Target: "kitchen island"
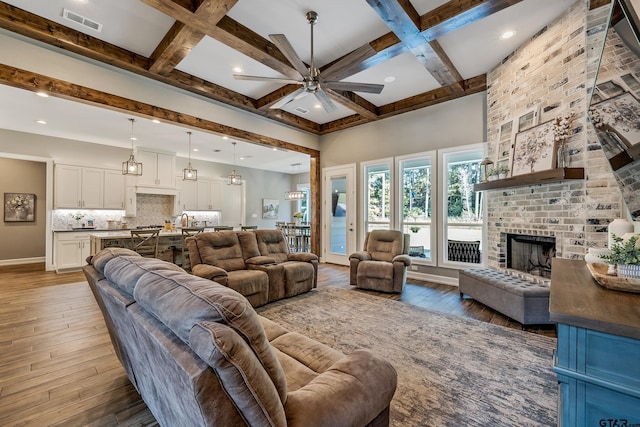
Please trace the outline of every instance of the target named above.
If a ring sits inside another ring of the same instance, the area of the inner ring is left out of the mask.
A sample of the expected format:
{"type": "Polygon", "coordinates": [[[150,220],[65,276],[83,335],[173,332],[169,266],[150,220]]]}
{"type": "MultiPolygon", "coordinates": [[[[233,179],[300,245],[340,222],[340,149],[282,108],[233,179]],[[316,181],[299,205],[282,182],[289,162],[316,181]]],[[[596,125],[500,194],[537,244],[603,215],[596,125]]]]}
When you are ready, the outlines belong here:
{"type": "MultiPolygon", "coordinates": [[[[158,258],[170,262],[180,264],[182,247],[182,234],[180,229],[168,230],[160,230],[158,245],[158,258]]],[[[107,247],[116,247],[131,248],[131,234],[130,230],[115,230],[111,232],[103,232],[90,234],[90,252],[92,255],[107,247]]]]}

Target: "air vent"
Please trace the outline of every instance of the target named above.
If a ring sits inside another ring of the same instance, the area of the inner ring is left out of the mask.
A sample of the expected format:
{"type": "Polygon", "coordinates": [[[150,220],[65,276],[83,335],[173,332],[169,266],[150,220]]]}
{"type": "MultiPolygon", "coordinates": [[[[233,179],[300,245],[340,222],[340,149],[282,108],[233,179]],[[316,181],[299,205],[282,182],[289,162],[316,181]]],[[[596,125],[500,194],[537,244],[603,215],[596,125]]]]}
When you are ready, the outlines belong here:
{"type": "Polygon", "coordinates": [[[295,111],[302,114],[308,114],[309,112],[309,110],[307,110],[301,107],[298,107],[294,108],[294,112],[295,111]]]}
{"type": "Polygon", "coordinates": [[[82,16],[78,14],[67,9],[63,9],[63,18],[74,22],[81,25],[98,32],[101,32],[103,25],[97,22],[82,16]]]}

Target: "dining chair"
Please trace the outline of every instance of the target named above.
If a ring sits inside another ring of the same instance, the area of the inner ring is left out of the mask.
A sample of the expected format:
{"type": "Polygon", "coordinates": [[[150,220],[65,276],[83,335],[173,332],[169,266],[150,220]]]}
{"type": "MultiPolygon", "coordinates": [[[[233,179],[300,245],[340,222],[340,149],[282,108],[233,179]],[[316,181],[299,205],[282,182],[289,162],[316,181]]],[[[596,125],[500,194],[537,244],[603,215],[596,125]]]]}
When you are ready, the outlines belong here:
{"type": "Polygon", "coordinates": [[[214,231],[222,231],[233,230],[233,227],[231,226],[215,226],[213,227],[214,231]]]}
{"type": "Polygon", "coordinates": [[[241,226],[241,230],[244,231],[254,230],[258,228],[258,226],[256,225],[248,226],[248,225],[246,226],[241,226]]]}
{"type": "Polygon", "coordinates": [[[301,244],[301,235],[299,230],[295,223],[291,222],[292,223],[286,223],[283,231],[286,238],[291,252],[299,252],[301,244]]]}
{"type": "Polygon", "coordinates": [[[159,229],[141,229],[139,230],[131,230],[131,249],[144,257],[149,257],[158,258],[158,251],[159,229]]]}
{"type": "Polygon", "coordinates": [[[191,228],[182,228],[181,254],[181,265],[183,269],[190,272],[191,268],[190,263],[188,246],[185,240],[189,237],[194,236],[204,231],[204,228],[198,227],[193,227],[191,228]]]}

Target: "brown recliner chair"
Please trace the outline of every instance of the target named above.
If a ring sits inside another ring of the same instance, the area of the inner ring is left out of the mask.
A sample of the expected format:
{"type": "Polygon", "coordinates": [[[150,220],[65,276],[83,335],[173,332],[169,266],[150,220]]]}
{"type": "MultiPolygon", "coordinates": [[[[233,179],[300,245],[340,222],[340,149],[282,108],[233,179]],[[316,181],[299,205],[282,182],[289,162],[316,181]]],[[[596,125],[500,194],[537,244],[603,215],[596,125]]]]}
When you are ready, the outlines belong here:
{"type": "Polygon", "coordinates": [[[270,277],[270,284],[275,283],[279,286],[270,286],[269,302],[297,295],[308,291],[317,286],[318,257],[311,253],[304,253],[290,252],[288,244],[282,231],[275,229],[254,230],[260,256],[272,258],[281,270],[268,265],[259,266],[251,266],[266,271],[270,277]]]}
{"type": "Polygon", "coordinates": [[[266,272],[255,269],[249,269],[248,263],[273,263],[273,260],[263,257],[256,259],[245,259],[238,234],[251,232],[220,231],[200,233],[186,239],[189,249],[189,256],[192,274],[217,282],[234,290],[245,296],[253,307],[259,307],[269,302],[269,278],[266,272]]]}
{"type": "Polygon", "coordinates": [[[350,255],[350,284],[359,288],[388,292],[400,293],[406,281],[406,275],[407,267],[411,265],[411,259],[408,254],[410,241],[410,236],[398,230],[375,230],[367,233],[364,245],[364,251],[360,251],[350,255]]]}

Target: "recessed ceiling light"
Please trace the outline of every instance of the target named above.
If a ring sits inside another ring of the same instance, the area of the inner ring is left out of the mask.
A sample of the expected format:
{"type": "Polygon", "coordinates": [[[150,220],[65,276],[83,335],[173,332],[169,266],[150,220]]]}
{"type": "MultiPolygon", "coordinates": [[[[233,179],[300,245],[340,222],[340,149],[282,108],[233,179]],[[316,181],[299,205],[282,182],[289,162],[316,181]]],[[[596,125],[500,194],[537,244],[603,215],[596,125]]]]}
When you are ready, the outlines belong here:
{"type": "Polygon", "coordinates": [[[234,66],[236,67],[233,67],[233,71],[236,73],[240,73],[244,70],[240,67],[238,66],[234,66]]]}
{"type": "Polygon", "coordinates": [[[43,98],[49,97],[49,95],[47,93],[43,92],[37,92],[36,94],[41,97],[45,97],[43,98]]]}
{"type": "Polygon", "coordinates": [[[279,150],[275,147],[271,149],[273,150],[271,151],[277,151],[279,150]]]}
{"type": "Polygon", "coordinates": [[[319,104],[315,104],[314,107],[314,108],[318,109],[322,108],[322,105],[318,103],[319,104]]]}
{"type": "Polygon", "coordinates": [[[193,148],[194,153],[195,152],[198,152],[200,150],[196,148],[193,148]]]}
{"type": "Polygon", "coordinates": [[[239,157],[239,160],[245,160],[245,157],[239,157]]]}
{"type": "Polygon", "coordinates": [[[152,122],[156,124],[162,123],[159,121],[161,120],[156,119],[152,119],[152,122]]]}
{"type": "Polygon", "coordinates": [[[502,33],[503,34],[499,37],[504,40],[508,39],[512,37],[516,34],[516,31],[512,30],[509,30],[502,33]]]}
{"type": "Polygon", "coordinates": [[[44,120],[36,120],[36,123],[41,124],[46,124],[48,123],[44,120]]]}
{"type": "Polygon", "coordinates": [[[396,78],[393,76],[388,76],[384,78],[384,82],[389,83],[394,82],[396,78]]]}
{"type": "Polygon", "coordinates": [[[222,139],[226,139],[225,140],[229,139],[228,136],[223,136],[222,139]]]}

